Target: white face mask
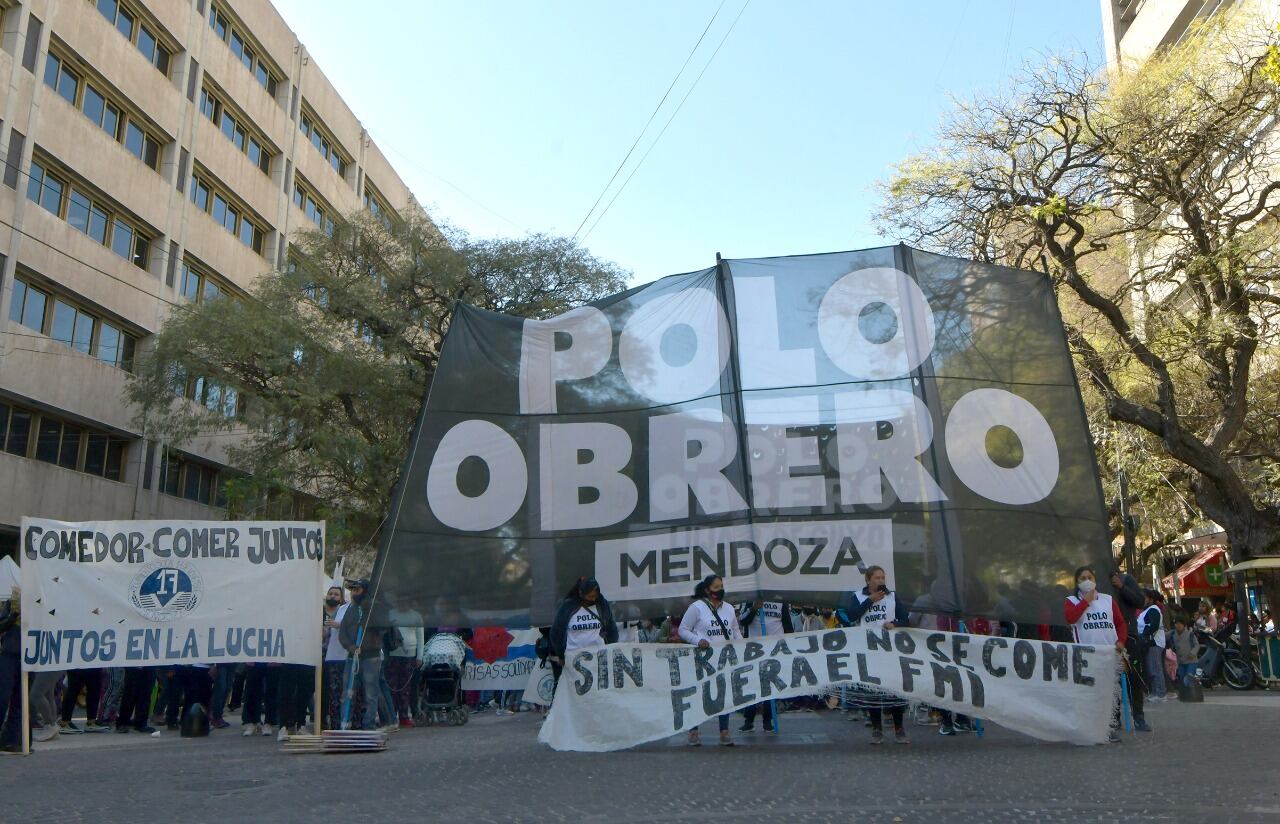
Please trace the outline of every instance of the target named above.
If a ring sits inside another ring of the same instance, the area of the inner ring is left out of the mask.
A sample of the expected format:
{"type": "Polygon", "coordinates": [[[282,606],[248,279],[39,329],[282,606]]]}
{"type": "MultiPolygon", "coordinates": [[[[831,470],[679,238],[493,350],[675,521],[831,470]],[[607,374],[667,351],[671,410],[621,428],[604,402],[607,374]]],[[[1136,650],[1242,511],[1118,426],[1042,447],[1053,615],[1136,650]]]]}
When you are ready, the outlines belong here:
{"type": "Polygon", "coordinates": [[[1082,595],[1087,595],[1096,589],[1096,584],[1094,580],[1086,579],[1079,582],[1078,588],[1082,595]]]}

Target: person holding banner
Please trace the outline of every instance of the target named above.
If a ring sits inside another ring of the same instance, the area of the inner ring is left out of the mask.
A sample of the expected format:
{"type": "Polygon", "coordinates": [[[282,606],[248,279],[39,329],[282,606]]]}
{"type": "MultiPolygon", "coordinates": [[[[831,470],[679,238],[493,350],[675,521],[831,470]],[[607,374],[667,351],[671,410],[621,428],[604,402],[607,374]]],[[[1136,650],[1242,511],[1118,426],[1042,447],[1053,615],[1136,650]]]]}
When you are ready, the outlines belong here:
{"type": "MultiPolygon", "coordinates": [[[[1097,646],[1114,646],[1123,655],[1128,637],[1127,626],[1119,612],[1112,596],[1098,592],[1095,573],[1091,567],[1081,566],[1075,572],[1077,594],[1068,597],[1064,605],[1064,614],[1067,622],[1072,626],[1075,642],[1097,646]]],[[[1117,701],[1113,706],[1113,718],[1107,743],[1121,743],[1117,732],[1120,724],[1120,705],[1117,701]]],[[[1127,679],[1124,685],[1131,700],[1133,687],[1127,679]]]]}
{"type": "MultiPolygon", "coordinates": [[[[849,593],[836,615],[842,626],[881,626],[887,630],[900,626],[909,626],[910,616],[907,608],[886,585],[886,574],[882,567],[874,565],[865,569],[864,576],[867,583],[862,590],[849,593]]],[[[851,703],[868,711],[872,727],[871,745],[883,744],[883,710],[889,710],[894,726],[895,741],[900,744],[910,743],[903,724],[904,713],[907,703],[899,697],[858,683],[850,688],[851,703]]]]}
{"type": "MultiPolygon", "coordinates": [[[[739,611],[739,621],[745,637],[761,637],[780,636],[794,631],[790,604],[777,601],[766,601],[757,598],[753,603],[743,605],[739,611]]],[[[775,709],[776,701],[768,700],[749,706],[743,711],[745,723],[739,728],[739,732],[751,732],[754,728],[754,723],[758,708],[762,711],[762,725],[765,732],[772,734],[777,732],[775,709]]]]}
{"type": "MultiPolygon", "coordinates": [[[[736,613],[732,606],[724,601],[724,583],[720,576],[712,574],[703,579],[695,588],[694,601],[686,611],[679,625],[679,635],[687,643],[705,648],[711,646],[713,642],[718,644],[743,638],[736,613]]],[[[729,728],[730,714],[719,715],[718,721],[721,746],[735,747],[729,728]]],[[[689,732],[689,746],[701,746],[700,729],[696,727],[689,732]]]]}
{"type": "Polygon", "coordinates": [[[601,595],[597,579],[582,577],[577,580],[559,606],[550,632],[551,662],[555,679],[558,684],[566,653],[580,648],[603,645],[618,642],[619,632],[609,602],[601,595]]]}
{"type": "Polygon", "coordinates": [[[384,622],[373,620],[372,607],[367,602],[368,581],[362,579],[348,581],[347,587],[351,594],[351,603],[343,614],[339,629],[339,640],[345,650],[356,659],[360,691],[364,701],[361,729],[368,731],[375,730],[381,691],[381,659],[383,651],[384,622]]]}

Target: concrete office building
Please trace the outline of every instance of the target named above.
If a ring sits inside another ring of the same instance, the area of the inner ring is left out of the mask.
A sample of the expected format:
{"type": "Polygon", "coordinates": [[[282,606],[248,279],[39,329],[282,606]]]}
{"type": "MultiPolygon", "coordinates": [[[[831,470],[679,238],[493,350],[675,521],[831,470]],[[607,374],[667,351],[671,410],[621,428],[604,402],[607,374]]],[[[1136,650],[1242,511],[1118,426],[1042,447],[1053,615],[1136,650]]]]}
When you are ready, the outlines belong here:
{"type": "MultiPolygon", "coordinates": [[[[1161,47],[1176,43],[1189,29],[1193,23],[1235,4],[1237,0],[1101,0],[1103,32],[1108,63],[1113,66],[1141,63],[1161,47]]],[[[1274,5],[1274,0],[1262,0],[1263,5],[1274,5]]]]}
{"type": "MultiPolygon", "coordinates": [[[[315,228],[362,207],[393,218],[419,208],[409,190],[279,14],[266,0],[0,0],[0,151],[4,156],[0,200],[0,553],[14,551],[21,515],[66,519],[219,518],[229,436],[222,434],[167,451],[138,433],[122,395],[126,373],[174,305],[248,291],[260,275],[283,263],[291,232],[315,228]]],[[[190,400],[233,416],[241,399],[217,386],[195,378],[186,385],[190,400]]]]}

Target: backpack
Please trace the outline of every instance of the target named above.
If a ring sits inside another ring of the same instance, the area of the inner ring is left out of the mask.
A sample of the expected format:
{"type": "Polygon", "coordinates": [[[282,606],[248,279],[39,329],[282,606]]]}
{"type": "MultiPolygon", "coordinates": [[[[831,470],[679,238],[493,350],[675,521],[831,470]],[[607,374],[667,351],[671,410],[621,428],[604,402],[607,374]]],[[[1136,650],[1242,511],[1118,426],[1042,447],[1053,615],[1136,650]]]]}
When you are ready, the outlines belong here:
{"type": "Polygon", "coordinates": [[[383,643],[383,652],[389,654],[403,645],[403,638],[397,627],[389,627],[384,632],[382,641],[383,643]]]}

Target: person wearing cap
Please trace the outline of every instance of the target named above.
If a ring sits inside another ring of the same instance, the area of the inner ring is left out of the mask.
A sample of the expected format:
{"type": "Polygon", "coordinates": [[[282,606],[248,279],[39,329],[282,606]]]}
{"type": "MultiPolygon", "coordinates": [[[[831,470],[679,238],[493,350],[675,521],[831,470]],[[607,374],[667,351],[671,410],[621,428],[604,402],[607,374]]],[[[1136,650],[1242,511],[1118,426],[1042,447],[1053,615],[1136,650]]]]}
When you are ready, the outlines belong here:
{"type": "Polygon", "coordinates": [[[549,658],[557,684],[567,654],[577,649],[608,644],[617,642],[619,634],[609,602],[600,593],[598,582],[593,578],[584,578],[577,580],[559,606],[550,633],[551,654],[549,658]]]}
{"type": "Polygon", "coordinates": [[[347,582],[347,588],[351,594],[351,603],[342,618],[339,630],[339,640],[345,650],[359,659],[359,680],[364,707],[361,729],[375,730],[381,690],[381,661],[383,641],[382,627],[371,620],[371,605],[367,602],[368,581],[364,579],[354,579],[347,582]],[[364,629],[362,636],[359,631],[362,625],[364,629]]]}

